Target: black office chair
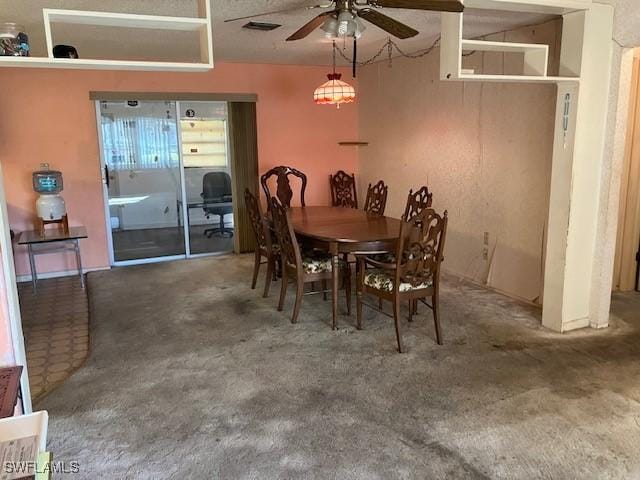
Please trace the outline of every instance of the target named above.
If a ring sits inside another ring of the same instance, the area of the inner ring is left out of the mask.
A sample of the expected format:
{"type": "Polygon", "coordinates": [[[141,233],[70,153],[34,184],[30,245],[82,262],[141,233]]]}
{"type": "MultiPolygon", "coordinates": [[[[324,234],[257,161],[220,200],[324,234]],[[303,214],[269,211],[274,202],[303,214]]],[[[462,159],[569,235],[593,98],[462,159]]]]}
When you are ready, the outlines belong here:
{"type": "Polygon", "coordinates": [[[215,234],[232,237],[234,232],[232,228],[225,227],[224,222],[225,215],[233,213],[231,178],[226,172],[209,172],[204,175],[203,180],[203,191],[201,195],[203,199],[204,203],[203,209],[207,218],[211,215],[217,215],[220,219],[219,227],[211,228],[205,230],[203,234],[210,238],[215,234]]]}

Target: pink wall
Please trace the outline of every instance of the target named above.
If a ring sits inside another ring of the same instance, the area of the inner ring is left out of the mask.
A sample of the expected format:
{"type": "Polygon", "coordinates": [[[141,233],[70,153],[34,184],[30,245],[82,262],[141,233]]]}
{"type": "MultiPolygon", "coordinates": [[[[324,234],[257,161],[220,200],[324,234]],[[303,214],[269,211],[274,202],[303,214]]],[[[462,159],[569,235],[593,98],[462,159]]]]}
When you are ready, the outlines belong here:
{"type": "MultiPolygon", "coordinates": [[[[81,243],[84,268],[105,267],[109,264],[94,103],[89,100],[89,91],[117,91],[222,92],[253,93],[258,95],[257,113],[260,168],[261,173],[274,166],[284,164],[297,167],[308,175],[307,204],[329,204],[328,175],[340,168],[352,173],[357,167],[357,151],[353,148],[337,146],[337,141],[357,139],[357,105],[347,105],[339,109],[329,106],[316,106],[312,100],[313,90],[326,80],[327,67],[232,64],[218,64],[212,72],[190,74],[178,73],[77,71],[68,70],[0,69],[0,158],[4,171],[11,228],[17,231],[32,228],[36,195],[31,188],[31,174],[44,161],[63,172],[65,185],[64,195],[71,224],[85,224],[91,237],[81,243]]],[[[38,258],[38,271],[61,271],[76,268],[72,258],[55,255],[38,258]]],[[[16,266],[19,276],[30,271],[24,249],[16,248],[16,266]]]]}
{"type": "Polygon", "coordinates": [[[15,364],[14,354],[11,335],[11,325],[9,313],[9,303],[8,298],[9,294],[7,285],[5,281],[3,262],[0,262],[0,367],[9,366],[15,364]]]}

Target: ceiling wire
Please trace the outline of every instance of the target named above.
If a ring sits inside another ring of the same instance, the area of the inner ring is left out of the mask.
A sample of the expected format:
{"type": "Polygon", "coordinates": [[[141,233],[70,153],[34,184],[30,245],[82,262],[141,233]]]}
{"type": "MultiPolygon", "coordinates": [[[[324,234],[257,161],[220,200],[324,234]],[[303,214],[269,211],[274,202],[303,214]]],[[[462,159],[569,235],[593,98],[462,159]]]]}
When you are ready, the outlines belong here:
{"type": "MultiPolygon", "coordinates": [[[[374,55],[366,60],[354,62],[357,65],[361,67],[371,64],[377,61],[386,51],[389,64],[391,66],[393,58],[399,58],[394,56],[394,50],[402,57],[411,59],[415,59],[423,57],[429,54],[439,46],[441,38],[440,34],[430,46],[424,49],[409,53],[403,51],[397,43],[390,38],[386,41],[374,55]]],[[[336,51],[346,62],[353,62],[344,52],[343,49],[337,48],[334,41],[333,45],[334,55],[336,51]]],[[[474,50],[461,55],[464,57],[472,55],[477,51],[474,50]]]]}
{"type": "MultiPolygon", "coordinates": [[[[392,62],[394,49],[401,57],[414,59],[423,57],[431,53],[434,49],[438,47],[441,39],[440,34],[428,48],[409,53],[404,52],[395,41],[389,38],[374,55],[367,60],[356,62],[357,66],[363,66],[371,64],[375,62],[387,51],[388,59],[390,66],[392,62]]],[[[536,27],[554,20],[549,20],[545,22],[529,24],[517,27],[481,35],[471,39],[479,39],[498,34],[503,34],[522,29],[536,27]]],[[[346,43],[342,50],[337,48],[334,43],[334,47],[343,60],[351,63],[352,59],[348,58],[343,50],[346,49],[346,43]]],[[[474,50],[462,54],[463,57],[468,57],[478,52],[474,50]]],[[[613,41],[622,46],[614,37],[613,41]]]]}

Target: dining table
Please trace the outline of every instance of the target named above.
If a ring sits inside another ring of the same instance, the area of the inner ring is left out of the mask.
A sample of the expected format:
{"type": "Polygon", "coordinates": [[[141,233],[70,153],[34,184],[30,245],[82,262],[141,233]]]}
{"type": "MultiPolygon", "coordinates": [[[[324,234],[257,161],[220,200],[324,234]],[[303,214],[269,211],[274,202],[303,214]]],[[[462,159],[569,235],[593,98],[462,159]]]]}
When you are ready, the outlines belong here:
{"type": "Polygon", "coordinates": [[[395,249],[400,229],[400,220],[393,218],[370,213],[352,208],[324,206],[306,206],[304,207],[291,207],[289,211],[289,219],[297,236],[308,246],[329,252],[332,257],[332,329],[337,328],[339,276],[338,272],[340,256],[346,254],[373,254],[389,252],[395,249]]]}

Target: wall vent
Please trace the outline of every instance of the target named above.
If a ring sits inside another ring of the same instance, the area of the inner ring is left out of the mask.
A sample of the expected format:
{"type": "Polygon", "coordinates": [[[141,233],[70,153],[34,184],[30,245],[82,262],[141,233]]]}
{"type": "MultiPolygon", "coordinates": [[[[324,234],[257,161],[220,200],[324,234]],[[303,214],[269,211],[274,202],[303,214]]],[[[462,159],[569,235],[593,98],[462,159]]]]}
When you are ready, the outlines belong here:
{"type": "Polygon", "coordinates": [[[282,25],[273,23],[259,22],[250,21],[241,28],[264,31],[271,31],[280,27],[282,25]]]}

